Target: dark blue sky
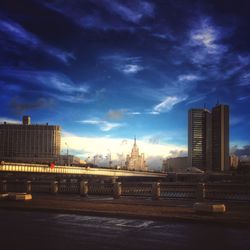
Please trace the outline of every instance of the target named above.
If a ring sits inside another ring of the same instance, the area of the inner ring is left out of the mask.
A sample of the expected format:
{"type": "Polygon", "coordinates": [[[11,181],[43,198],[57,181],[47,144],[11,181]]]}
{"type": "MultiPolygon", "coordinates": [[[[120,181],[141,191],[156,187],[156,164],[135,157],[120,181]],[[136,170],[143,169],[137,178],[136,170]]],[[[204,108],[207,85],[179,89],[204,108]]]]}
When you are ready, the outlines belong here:
{"type": "Polygon", "coordinates": [[[230,105],[230,143],[239,147],[250,144],[250,115],[249,111],[250,97],[250,0],[206,1],[140,0],[77,0],[73,1],[59,0],[2,0],[0,4],[0,52],[1,120],[15,121],[25,114],[31,115],[34,123],[43,123],[60,124],[63,129],[65,141],[69,141],[73,152],[83,155],[99,153],[100,150],[89,149],[80,138],[92,141],[98,138],[106,139],[107,148],[112,148],[113,140],[121,141],[131,139],[136,134],[141,143],[161,147],[159,155],[166,156],[172,153],[186,151],[187,137],[187,111],[191,108],[205,107],[210,108],[218,102],[230,105]],[[83,146],[74,146],[77,139],[83,146]]]}

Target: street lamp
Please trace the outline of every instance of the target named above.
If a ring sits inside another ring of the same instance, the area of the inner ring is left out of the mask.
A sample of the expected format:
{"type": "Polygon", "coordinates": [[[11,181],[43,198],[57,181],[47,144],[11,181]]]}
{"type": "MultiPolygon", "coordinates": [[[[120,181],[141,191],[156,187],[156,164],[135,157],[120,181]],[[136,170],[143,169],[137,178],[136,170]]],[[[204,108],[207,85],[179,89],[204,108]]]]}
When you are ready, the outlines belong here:
{"type": "Polygon", "coordinates": [[[66,141],[65,144],[67,147],[67,165],[69,165],[69,158],[68,149],[68,145],[66,141]]]}
{"type": "Polygon", "coordinates": [[[107,149],[108,152],[109,150],[109,166],[111,169],[112,162],[111,157],[111,153],[110,149],[107,149]]]}

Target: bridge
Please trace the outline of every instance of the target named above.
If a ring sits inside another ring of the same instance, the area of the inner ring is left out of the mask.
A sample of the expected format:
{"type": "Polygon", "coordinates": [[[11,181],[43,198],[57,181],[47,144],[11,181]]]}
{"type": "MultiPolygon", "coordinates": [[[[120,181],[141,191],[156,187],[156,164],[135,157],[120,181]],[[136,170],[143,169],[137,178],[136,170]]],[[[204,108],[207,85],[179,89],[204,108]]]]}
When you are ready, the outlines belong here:
{"type": "Polygon", "coordinates": [[[80,177],[89,176],[110,177],[114,178],[123,177],[138,177],[151,178],[162,179],[166,178],[167,174],[166,173],[154,172],[136,171],[122,170],[102,168],[79,167],[77,166],[56,166],[52,168],[45,164],[34,164],[22,163],[0,162],[0,174],[17,173],[34,174],[38,174],[45,175],[43,174],[54,176],[62,176],[60,175],[80,177]]]}

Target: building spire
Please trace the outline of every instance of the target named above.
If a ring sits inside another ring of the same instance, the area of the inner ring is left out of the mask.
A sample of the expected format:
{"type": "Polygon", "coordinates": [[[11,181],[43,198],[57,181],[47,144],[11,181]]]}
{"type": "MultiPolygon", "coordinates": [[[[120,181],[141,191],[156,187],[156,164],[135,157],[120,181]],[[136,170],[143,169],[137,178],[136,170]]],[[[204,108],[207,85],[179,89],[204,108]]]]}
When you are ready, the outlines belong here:
{"type": "Polygon", "coordinates": [[[217,102],[216,106],[220,105],[219,104],[219,97],[217,95],[217,102]]]}
{"type": "Polygon", "coordinates": [[[134,137],[134,145],[136,145],[136,134],[134,137]]]}

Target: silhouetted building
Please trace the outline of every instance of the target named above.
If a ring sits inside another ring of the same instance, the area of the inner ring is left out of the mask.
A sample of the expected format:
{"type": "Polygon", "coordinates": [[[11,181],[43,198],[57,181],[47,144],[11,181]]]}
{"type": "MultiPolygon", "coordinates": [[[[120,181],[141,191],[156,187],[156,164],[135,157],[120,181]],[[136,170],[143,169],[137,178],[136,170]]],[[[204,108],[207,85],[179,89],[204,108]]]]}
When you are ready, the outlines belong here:
{"type": "Polygon", "coordinates": [[[147,168],[143,152],[140,156],[139,151],[139,149],[136,143],[136,137],[134,140],[134,144],[132,150],[131,155],[127,155],[126,164],[125,162],[126,169],[130,170],[147,171],[147,168]]]}
{"type": "Polygon", "coordinates": [[[229,170],[229,106],[227,105],[216,105],[212,110],[212,164],[212,169],[215,171],[225,171],[229,170]]]}
{"type": "Polygon", "coordinates": [[[206,109],[190,109],[188,115],[188,162],[189,167],[200,168],[198,169],[207,170],[211,169],[211,113],[206,109]]]}
{"type": "Polygon", "coordinates": [[[60,130],[60,126],[47,125],[32,125],[29,116],[23,116],[23,124],[12,124],[4,122],[3,124],[0,124],[0,159],[6,161],[32,162],[45,163],[57,160],[60,154],[61,134],[60,130]]]}

